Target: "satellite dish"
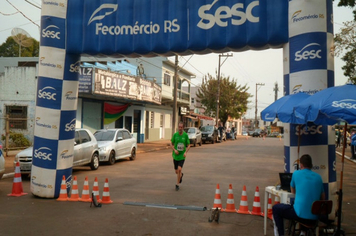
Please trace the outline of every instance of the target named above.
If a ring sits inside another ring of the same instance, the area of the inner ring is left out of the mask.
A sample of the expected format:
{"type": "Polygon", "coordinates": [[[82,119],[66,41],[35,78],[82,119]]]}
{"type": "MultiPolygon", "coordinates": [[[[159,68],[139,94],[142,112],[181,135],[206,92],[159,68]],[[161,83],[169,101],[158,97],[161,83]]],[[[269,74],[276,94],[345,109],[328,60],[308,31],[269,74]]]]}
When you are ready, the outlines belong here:
{"type": "Polygon", "coordinates": [[[24,47],[28,47],[32,45],[33,41],[29,33],[24,30],[20,28],[13,28],[11,32],[12,36],[12,37],[19,46],[19,57],[21,57],[21,46],[24,47]]]}

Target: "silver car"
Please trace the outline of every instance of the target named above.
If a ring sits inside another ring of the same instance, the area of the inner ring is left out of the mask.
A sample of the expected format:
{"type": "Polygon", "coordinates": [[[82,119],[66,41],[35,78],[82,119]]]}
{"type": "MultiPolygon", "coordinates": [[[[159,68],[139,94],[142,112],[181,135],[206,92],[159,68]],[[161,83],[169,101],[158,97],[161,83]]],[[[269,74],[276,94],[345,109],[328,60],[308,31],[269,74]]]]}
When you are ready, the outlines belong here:
{"type": "Polygon", "coordinates": [[[198,142],[199,146],[203,145],[202,144],[202,136],[201,132],[198,128],[194,127],[188,127],[184,128],[184,130],[188,135],[189,136],[190,144],[194,144],[193,145],[195,148],[198,142]]]}
{"type": "Polygon", "coordinates": [[[3,151],[1,141],[0,144],[0,180],[5,172],[5,159],[3,155],[3,151]]]}
{"type": "MultiPolygon", "coordinates": [[[[92,170],[97,170],[99,167],[99,151],[97,142],[93,134],[89,130],[85,129],[76,129],[75,132],[74,153],[73,162],[73,167],[85,165],[89,164],[92,170]]],[[[19,161],[20,165],[21,174],[26,175],[31,172],[33,151],[33,147],[30,147],[22,151],[17,154],[14,161],[14,165],[16,165],[16,162],[19,161]]]]}
{"type": "Polygon", "coordinates": [[[130,158],[130,160],[134,160],[136,157],[137,143],[136,139],[132,136],[128,130],[124,129],[103,129],[95,132],[94,135],[98,142],[99,150],[100,162],[107,162],[112,165],[115,164],[116,160],[124,158],[130,158]]]}

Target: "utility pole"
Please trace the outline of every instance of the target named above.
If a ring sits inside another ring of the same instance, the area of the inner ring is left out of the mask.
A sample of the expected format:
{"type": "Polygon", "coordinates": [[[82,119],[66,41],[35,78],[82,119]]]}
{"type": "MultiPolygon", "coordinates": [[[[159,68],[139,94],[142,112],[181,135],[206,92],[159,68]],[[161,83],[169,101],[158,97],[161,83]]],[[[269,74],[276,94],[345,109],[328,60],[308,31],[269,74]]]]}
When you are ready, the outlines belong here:
{"type": "Polygon", "coordinates": [[[263,86],[266,84],[262,83],[256,83],[256,89],[255,104],[255,129],[258,127],[257,122],[258,124],[257,117],[257,100],[258,102],[257,97],[257,91],[258,85],[263,86]]]}
{"type": "Polygon", "coordinates": [[[175,58],[175,66],[174,79],[173,77],[174,83],[173,102],[173,109],[172,126],[172,137],[175,132],[176,132],[177,114],[177,90],[178,72],[178,55],[176,55],[175,58]]]}
{"type": "Polygon", "coordinates": [[[278,98],[278,94],[279,88],[278,89],[278,84],[276,81],[275,86],[273,90],[275,93],[275,102],[278,98]]]}
{"type": "Polygon", "coordinates": [[[233,55],[234,54],[229,54],[223,55],[225,54],[219,54],[219,58],[218,71],[217,80],[218,84],[217,89],[217,100],[216,117],[216,125],[218,128],[219,124],[218,126],[219,114],[219,110],[220,100],[219,102],[220,96],[220,68],[224,63],[227,59],[228,57],[232,57],[233,55]],[[221,65],[221,57],[226,57],[223,63],[221,65]]]}

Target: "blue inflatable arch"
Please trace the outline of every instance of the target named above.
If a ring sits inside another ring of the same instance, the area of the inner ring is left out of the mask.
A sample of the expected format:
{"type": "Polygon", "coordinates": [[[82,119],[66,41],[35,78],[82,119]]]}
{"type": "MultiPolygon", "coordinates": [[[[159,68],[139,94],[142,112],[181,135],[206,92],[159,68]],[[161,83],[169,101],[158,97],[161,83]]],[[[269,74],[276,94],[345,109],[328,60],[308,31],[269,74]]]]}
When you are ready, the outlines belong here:
{"type": "MultiPolygon", "coordinates": [[[[216,53],[232,51],[259,50],[271,48],[284,48],[284,82],[286,95],[301,89],[305,91],[316,91],[333,85],[333,60],[328,53],[333,40],[332,7],[332,0],[193,0],[80,0],[43,0],[42,5],[39,73],[36,103],[36,116],[45,126],[36,121],[34,136],[34,153],[31,177],[31,190],[34,195],[47,198],[58,197],[62,178],[65,174],[67,181],[71,181],[73,156],[74,128],[69,125],[76,117],[80,55],[120,57],[145,57],[216,53]]],[[[328,127],[323,127],[317,144],[313,138],[306,139],[304,151],[310,152],[318,164],[325,167],[321,172],[327,189],[337,181],[333,165],[335,158],[328,136],[328,127]],[[309,144],[316,145],[314,149],[307,148],[309,144]]],[[[285,129],[290,131],[285,144],[285,171],[292,172],[293,163],[296,159],[295,153],[296,143],[293,127],[288,125],[285,129]]]]}

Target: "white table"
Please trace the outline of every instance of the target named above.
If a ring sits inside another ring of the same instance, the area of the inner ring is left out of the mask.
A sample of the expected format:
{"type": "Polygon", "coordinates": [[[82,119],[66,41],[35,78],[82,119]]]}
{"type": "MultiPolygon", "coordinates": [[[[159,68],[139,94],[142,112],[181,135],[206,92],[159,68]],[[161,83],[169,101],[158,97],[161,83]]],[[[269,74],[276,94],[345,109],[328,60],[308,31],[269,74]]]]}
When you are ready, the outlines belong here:
{"type": "Polygon", "coordinates": [[[295,197],[295,195],[289,192],[282,190],[277,190],[275,186],[268,186],[265,188],[264,207],[264,235],[266,235],[267,229],[267,222],[268,208],[267,210],[268,204],[268,194],[275,195],[273,196],[278,196],[280,199],[280,203],[283,203],[290,204],[290,199],[295,197]]]}

